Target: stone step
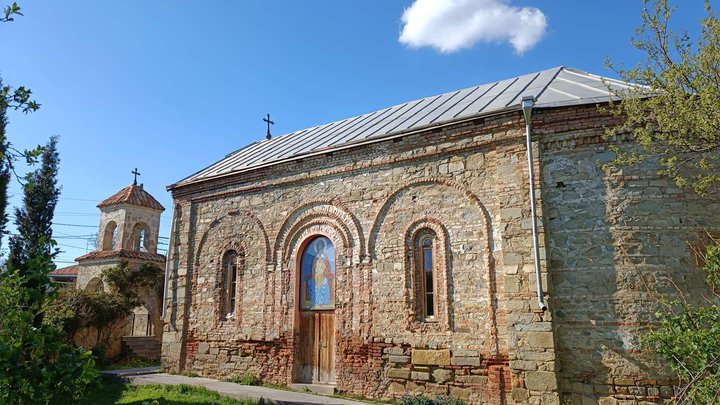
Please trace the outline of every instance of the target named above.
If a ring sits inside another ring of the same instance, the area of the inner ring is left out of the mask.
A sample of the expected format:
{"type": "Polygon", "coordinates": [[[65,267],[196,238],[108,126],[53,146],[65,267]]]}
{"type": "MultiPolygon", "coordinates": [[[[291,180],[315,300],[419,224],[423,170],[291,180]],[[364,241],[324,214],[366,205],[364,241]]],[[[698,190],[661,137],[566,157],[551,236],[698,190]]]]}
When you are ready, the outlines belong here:
{"type": "Polygon", "coordinates": [[[154,336],[126,336],[122,338],[123,348],[128,352],[149,358],[159,358],[161,354],[162,343],[154,336]]]}
{"type": "Polygon", "coordinates": [[[306,392],[308,391],[320,394],[327,395],[331,395],[335,394],[336,385],[324,384],[300,383],[295,383],[287,385],[290,389],[301,392],[306,392]]]}

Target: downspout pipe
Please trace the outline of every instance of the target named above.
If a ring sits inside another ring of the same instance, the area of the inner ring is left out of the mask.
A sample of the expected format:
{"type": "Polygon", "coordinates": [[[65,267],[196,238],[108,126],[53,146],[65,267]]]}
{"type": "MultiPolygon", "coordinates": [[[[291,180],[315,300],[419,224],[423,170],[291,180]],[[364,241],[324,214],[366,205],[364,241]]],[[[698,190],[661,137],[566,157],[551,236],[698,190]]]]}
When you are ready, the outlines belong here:
{"type": "Polygon", "coordinates": [[[536,204],[534,175],[534,169],[531,137],[532,125],[531,116],[535,101],[534,96],[526,96],[522,98],[522,109],[525,121],[526,137],[526,142],[529,176],[530,203],[531,209],[533,246],[535,270],[536,275],[537,293],[537,301],[539,308],[543,311],[547,310],[547,306],[544,300],[544,296],[542,284],[539,248],[536,204]]]}

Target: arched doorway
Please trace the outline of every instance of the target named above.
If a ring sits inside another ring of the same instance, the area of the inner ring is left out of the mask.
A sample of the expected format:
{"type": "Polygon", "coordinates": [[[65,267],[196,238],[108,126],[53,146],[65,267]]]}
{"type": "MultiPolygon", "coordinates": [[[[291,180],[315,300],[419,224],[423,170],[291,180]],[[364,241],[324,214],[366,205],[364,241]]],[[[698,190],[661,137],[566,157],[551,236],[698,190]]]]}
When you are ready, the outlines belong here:
{"type": "Polygon", "coordinates": [[[298,260],[299,268],[298,275],[299,341],[297,351],[298,369],[297,378],[298,382],[309,383],[331,384],[335,383],[335,336],[334,319],[335,297],[335,250],[332,241],[325,236],[316,236],[311,238],[302,246],[298,260]]]}

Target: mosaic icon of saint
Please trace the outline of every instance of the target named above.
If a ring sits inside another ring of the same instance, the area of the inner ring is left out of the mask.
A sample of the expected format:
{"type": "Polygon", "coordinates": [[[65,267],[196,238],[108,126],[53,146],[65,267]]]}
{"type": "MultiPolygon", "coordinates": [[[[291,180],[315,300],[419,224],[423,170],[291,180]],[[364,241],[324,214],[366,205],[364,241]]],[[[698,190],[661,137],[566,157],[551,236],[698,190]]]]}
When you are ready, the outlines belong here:
{"type": "Polygon", "coordinates": [[[331,242],[325,237],[318,237],[310,243],[305,252],[302,259],[302,305],[306,309],[332,309],[334,304],[334,258],[330,259],[329,254],[334,254],[334,249],[331,242]]]}

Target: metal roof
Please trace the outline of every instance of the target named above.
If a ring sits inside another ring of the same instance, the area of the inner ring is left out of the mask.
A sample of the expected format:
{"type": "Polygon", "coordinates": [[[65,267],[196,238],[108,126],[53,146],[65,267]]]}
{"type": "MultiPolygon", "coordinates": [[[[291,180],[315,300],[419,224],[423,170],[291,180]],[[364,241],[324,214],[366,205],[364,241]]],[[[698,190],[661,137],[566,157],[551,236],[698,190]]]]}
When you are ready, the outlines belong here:
{"type": "Polygon", "coordinates": [[[169,189],[188,184],[277,164],[285,161],[383,139],[395,135],[478,116],[519,109],[522,97],[532,95],[536,98],[535,108],[557,107],[605,102],[610,99],[609,86],[615,90],[622,90],[631,87],[628,83],[595,75],[575,69],[561,66],[547,70],[412,101],[358,116],[285,134],[269,140],[258,141],[229,154],[222,160],[168,187],[169,189]]]}

